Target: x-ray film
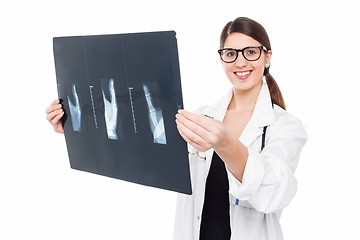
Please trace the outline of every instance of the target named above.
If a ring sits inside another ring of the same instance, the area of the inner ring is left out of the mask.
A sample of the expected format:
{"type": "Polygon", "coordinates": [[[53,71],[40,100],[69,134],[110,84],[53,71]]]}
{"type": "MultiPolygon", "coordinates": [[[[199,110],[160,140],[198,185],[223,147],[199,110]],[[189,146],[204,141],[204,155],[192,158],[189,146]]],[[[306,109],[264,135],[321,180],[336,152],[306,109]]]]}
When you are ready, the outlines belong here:
{"type": "Polygon", "coordinates": [[[174,31],[90,36],[60,37],[54,38],[54,54],[59,98],[63,106],[64,112],[63,123],[65,136],[71,168],[141,184],[187,194],[192,194],[191,187],[187,146],[177,131],[175,117],[177,110],[183,108],[176,36],[174,31]]]}

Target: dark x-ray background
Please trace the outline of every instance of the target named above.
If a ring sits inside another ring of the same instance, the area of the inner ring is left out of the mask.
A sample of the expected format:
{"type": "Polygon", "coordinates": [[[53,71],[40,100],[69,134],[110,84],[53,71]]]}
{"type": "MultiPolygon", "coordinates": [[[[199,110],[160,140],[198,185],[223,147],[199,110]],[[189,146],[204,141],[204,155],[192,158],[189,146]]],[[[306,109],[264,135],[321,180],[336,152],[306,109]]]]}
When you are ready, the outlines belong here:
{"type": "Polygon", "coordinates": [[[63,123],[70,161],[72,168],[155,187],[191,194],[191,187],[186,143],[178,133],[174,119],[177,110],[183,108],[178,57],[175,31],[161,32],[69,37],[54,37],[54,53],[59,97],[64,107],[65,115],[63,123]],[[161,144],[154,141],[153,131],[150,127],[150,114],[145,94],[144,85],[148,89],[153,107],[162,111],[166,140],[161,144]],[[106,110],[103,94],[108,102],[116,100],[117,111],[116,132],[114,137],[108,137],[105,115],[106,110]],[[81,113],[81,128],[74,128],[72,123],[75,114],[69,108],[69,98],[73,104],[79,98],[81,113]],[[111,100],[109,81],[112,81],[115,92],[115,99],[111,100]],[[73,90],[76,85],[76,94],[73,90]]]}

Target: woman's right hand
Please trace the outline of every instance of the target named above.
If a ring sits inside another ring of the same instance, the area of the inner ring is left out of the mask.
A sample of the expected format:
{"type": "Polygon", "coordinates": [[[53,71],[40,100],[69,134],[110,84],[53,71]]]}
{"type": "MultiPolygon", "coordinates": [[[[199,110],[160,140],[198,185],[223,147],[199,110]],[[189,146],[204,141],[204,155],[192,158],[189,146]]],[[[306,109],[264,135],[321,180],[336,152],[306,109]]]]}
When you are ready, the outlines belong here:
{"type": "Polygon", "coordinates": [[[48,108],[46,108],[46,114],[47,114],[46,118],[50,123],[53,127],[55,132],[60,133],[64,133],[63,128],[61,120],[64,114],[64,112],[61,105],[59,100],[57,99],[52,102],[48,108]]]}

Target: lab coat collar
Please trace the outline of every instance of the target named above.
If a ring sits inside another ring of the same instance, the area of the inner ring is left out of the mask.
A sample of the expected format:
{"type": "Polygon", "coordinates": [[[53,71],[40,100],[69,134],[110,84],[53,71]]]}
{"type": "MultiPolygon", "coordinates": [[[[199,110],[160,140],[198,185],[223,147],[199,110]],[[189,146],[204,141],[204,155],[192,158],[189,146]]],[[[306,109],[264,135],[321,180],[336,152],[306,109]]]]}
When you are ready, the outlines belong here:
{"type": "MultiPolygon", "coordinates": [[[[251,117],[240,137],[240,141],[246,146],[249,146],[255,139],[255,138],[263,133],[263,127],[270,125],[274,122],[275,117],[274,116],[273,107],[268,86],[264,80],[263,84],[259,94],[251,117]]],[[[227,94],[213,104],[201,111],[201,114],[212,117],[218,120],[223,121],[229,104],[232,98],[233,94],[232,88],[227,94]]]]}

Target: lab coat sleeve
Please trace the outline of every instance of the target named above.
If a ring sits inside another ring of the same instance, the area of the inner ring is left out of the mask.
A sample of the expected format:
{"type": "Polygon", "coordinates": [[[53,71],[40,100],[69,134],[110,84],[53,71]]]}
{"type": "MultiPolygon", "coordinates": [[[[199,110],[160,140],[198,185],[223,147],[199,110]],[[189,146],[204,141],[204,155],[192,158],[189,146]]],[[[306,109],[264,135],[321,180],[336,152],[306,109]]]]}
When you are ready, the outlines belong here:
{"type": "Polygon", "coordinates": [[[289,115],[281,118],[268,128],[267,134],[267,139],[265,147],[261,153],[256,149],[248,147],[249,153],[242,181],[237,180],[233,174],[227,169],[229,181],[229,194],[241,201],[239,205],[249,206],[260,212],[267,213],[271,213],[279,211],[286,207],[294,196],[297,189],[297,181],[294,175],[299,159],[301,151],[307,139],[307,134],[301,122],[294,117],[289,115]]]}

